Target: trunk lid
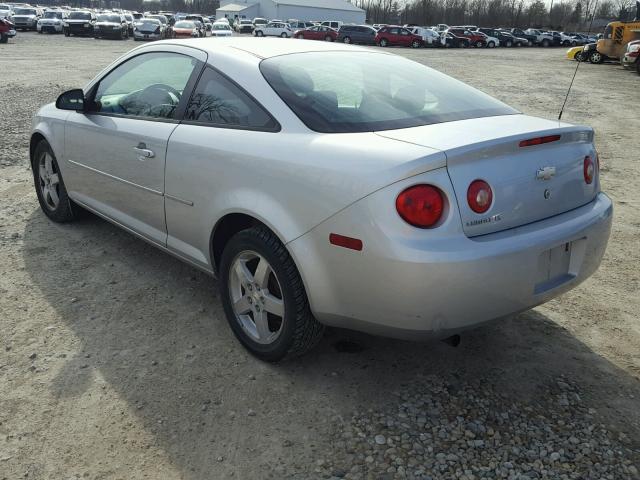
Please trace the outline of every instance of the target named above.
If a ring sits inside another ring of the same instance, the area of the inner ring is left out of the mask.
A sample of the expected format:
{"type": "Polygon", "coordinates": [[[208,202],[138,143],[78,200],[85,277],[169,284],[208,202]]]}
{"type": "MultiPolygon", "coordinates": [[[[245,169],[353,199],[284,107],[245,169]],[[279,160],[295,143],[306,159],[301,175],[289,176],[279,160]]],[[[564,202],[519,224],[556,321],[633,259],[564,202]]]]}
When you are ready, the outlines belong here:
{"type": "Polygon", "coordinates": [[[527,224],[577,208],[592,201],[599,189],[597,173],[592,184],[585,184],[583,169],[585,156],[590,156],[596,163],[596,153],[593,146],[593,133],[591,129],[523,115],[504,116],[473,119],[378,133],[390,138],[442,150],[446,155],[447,168],[455,193],[465,234],[469,237],[491,233],[527,224]],[[484,180],[491,186],[493,193],[492,205],[487,212],[479,214],[470,209],[467,200],[467,188],[476,179],[484,180]],[[520,141],[551,135],[561,135],[558,140],[544,144],[520,147],[520,141]]]}

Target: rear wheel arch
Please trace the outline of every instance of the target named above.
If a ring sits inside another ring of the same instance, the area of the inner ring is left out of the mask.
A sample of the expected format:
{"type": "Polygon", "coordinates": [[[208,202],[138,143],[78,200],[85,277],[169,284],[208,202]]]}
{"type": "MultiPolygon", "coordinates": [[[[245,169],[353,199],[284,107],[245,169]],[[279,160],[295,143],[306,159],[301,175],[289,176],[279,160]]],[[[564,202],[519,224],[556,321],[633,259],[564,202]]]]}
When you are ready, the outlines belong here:
{"type": "Polygon", "coordinates": [[[47,142],[52,149],[51,145],[43,134],[39,132],[34,132],[31,137],[30,142],[29,152],[30,164],[32,164],[34,158],[33,158],[37,145],[42,141],[47,142]]]}

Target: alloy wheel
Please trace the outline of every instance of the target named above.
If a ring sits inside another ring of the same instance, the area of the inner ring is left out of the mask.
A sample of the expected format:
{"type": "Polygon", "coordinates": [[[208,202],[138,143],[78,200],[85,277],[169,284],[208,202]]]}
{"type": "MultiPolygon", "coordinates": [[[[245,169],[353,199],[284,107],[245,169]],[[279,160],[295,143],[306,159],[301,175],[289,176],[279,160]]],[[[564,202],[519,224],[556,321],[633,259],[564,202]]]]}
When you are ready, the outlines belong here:
{"type": "Polygon", "coordinates": [[[238,254],[233,261],[229,277],[229,293],[234,315],[245,333],[254,341],[261,344],[270,344],[277,340],[283,330],[285,313],[284,300],[280,284],[269,262],[257,252],[247,250],[238,254]]]}
{"type": "Polygon", "coordinates": [[[38,172],[39,184],[44,201],[47,207],[51,210],[55,210],[58,206],[60,202],[59,196],[60,180],[59,173],[56,171],[52,156],[48,152],[44,152],[38,160],[38,172]]]}

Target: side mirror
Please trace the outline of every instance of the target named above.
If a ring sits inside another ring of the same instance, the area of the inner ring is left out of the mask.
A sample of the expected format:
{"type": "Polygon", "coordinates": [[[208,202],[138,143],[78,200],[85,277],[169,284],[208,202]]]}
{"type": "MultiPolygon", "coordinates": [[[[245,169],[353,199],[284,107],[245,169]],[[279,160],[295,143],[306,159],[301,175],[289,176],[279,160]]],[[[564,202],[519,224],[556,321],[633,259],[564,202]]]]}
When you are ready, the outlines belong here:
{"type": "Polygon", "coordinates": [[[85,102],[83,90],[79,89],[73,89],[63,93],[57,98],[56,103],[56,108],[63,110],[84,111],[84,102],[85,102]]]}

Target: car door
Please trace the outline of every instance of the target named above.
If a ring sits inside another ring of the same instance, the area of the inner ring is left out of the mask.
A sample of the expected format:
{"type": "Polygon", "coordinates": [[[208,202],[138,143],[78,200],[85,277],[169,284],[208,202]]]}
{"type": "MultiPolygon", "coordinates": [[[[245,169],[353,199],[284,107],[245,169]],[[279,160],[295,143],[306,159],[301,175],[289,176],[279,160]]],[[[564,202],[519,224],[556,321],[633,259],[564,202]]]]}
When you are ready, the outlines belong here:
{"type": "Polygon", "coordinates": [[[140,53],[131,55],[92,85],[86,95],[86,112],[71,112],[65,124],[65,156],[70,194],[74,199],[153,241],[162,244],[166,243],[166,227],[164,213],[164,173],[167,142],[178,123],[178,115],[185,105],[190,87],[207,56],[203,52],[187,47],[173,47],[169,48],[151,47],[140,53]]]}
{"type": "Polygon", "coordinates": [[[245,186],[248,192],[263,180],[258,171],[251,168],[247,169],[247,165],[254,165],[257,170],[264,159],[264,145],[271,145],[279,134],[280,126],[262,106],[239,86],[209,65],[203,72],[185,110],[184,118],[170,138],[167,151],[166,176],[166,192],[167,248],[205,268],[209,268],[209,245],[211,230],[221,212],[215,209],[226,209],[227,191],[240,192],[245,186]]]}
{"type": "Polygon", "coordinates": [[[399,38],[398,43],[401,45],[406,46],[410,46],[412,42],[413,38],[411,32],[407,29],[402,28],[400,29],[399,30],[399,38]]]}

